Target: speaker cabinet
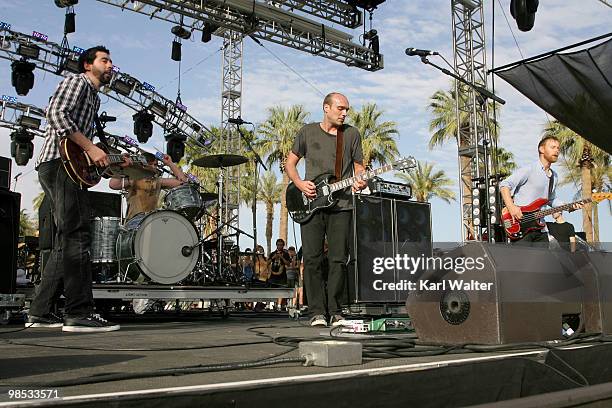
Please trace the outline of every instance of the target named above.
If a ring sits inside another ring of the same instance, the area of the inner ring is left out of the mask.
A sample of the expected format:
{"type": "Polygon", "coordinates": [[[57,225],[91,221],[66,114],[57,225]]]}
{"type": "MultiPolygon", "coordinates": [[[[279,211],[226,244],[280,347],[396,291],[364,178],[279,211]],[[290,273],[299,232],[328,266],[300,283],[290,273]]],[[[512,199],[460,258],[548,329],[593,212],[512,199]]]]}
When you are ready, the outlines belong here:
{"type": "Polygon", "coordinates": [[[117,193],[112,193],[93,191],[88,191],[88,196],[92,210],[92,218],[97,217],[121,217],[121,195],[117,193]]]}
{"type": "Polygon", "coordinates": [[[393,266],[380,270],[383,265],[378,266],[383,260],[401,258],[405,255],[411,257],[430,256],[432,244],[430,205],[406,200],[359,195],[355,195],[353,220],[354,236],[352,251],[354,258],[354,272],[349,273],[349,298],[352,303],[404,303],[409,291],[400,284],[410,278],[407,271],[393,266]]]}
{"type": "Polygon", "coordinates": [[[538,248],[486,243],[467,243],[439,255],[446,259],[455,260],[473,258],[483,266],[466,269],[460,274],[455,270],[429,271],[420,277],[419,287],[408,295],[406,306],[420,340],[432,342],[498,344],[559,339],[561,335],[563,315],[580,314],[583,296],[583,279],[569,253],[538,248]],[[462,286],[458,289],[455,282],[460,282],[462,286]]]}
{"type": "Polygon", "coordinates": [[[17,249],[19,234],[20,204],[21,194],[0,189],[0,257],[3,266],[0,270],[0,293],[5,294],[15,294],[17,259],[17,249]]]}
{"type": "Polygon", "coordinates": [[[10,190],[11,174],[11,170],[12,160],[9,158],[0,156],[0,189],[10,190]]]}
{"type": "Polygon", "coordinates": [[[612,252],[581,252],[575,254],[577,269],[581,274],[584,284],[584,291],[583,320],[585,327],[585,331],[591,333],[597,333],[612,334],[612,269],[610,266],[612,263],[612,252]]]}

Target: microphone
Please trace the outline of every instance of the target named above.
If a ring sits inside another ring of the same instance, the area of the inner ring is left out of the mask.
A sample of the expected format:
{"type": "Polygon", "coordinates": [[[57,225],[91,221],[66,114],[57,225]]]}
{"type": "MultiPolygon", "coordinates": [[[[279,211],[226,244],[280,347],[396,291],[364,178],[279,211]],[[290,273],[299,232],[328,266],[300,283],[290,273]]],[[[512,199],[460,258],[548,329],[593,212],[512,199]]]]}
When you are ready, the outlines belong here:
{"type": "Polygon", "coordinates": [[[228,119],[228,123],[239,125],[246,124],[253,124],[250,122],[244,121],[239,115],[238,118],[230,118],[228,119]]]}
{"type": "Polygon", "coordinates": [[[114,122],[118,119],[116,117],[107,115],[106,112],[103,112],[99,117],[100,122],[114,122]]]}
{"type": "Polygon", "coordinates": [[[407,48],[404,53],[408,56],[417,56],[424,57],[432,55],[439,55],[439,53],[434,51],[426,50],[422,50],[414,48],[407,48]]]}

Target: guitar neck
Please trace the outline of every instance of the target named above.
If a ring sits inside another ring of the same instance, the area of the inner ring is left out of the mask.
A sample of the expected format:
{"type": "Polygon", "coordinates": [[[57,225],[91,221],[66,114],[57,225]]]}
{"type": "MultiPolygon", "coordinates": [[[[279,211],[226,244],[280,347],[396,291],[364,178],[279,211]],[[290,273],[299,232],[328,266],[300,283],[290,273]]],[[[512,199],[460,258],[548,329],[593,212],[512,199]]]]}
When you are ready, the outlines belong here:
{"type": "Polygon", "coordinates": [[[545,210],[539,211],[532,213],[532,214],[538,218],[541,218],[545,216],[550,215],[554,213],[568,210],[572,208],[574,204],[584,204],[588,203],[592,201],[592,199],[588,198],[571,203],[545,210]]]}
{"type": "Polygon", "coordinates": [[[333,183],[329,185],[331,192],[334,192],[348,187],[353,185],[355,181],[362,181],[367,180],[373,177],[386,172],[393,168],[393,164],[389,164],[383,166],[376,169],[367,171],[355,176],[333,183]]]}
{"type": "Polygon", "coordinates": [[[124,155],[122,154],[107,154],[107,158],[108,158],[110,164],[115,164],[122,163],[124,159],[124,155]]]}

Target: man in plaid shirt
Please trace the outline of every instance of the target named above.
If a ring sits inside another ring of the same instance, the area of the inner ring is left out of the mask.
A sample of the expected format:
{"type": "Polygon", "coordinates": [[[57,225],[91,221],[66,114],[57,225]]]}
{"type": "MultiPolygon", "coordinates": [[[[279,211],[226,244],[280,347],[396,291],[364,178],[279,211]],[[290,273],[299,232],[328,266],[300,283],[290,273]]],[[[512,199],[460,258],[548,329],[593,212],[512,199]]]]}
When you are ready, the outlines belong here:
{"type": "Polygon", "coordinates": [[[54,222],[57,228],[53,251],[43,271],[41,280],[31,304],[26,327],[63,327],[62,331],[79,332],[94,332],[118,330],[120,326],[109,322],[93,312],[92,276],[90,258],[90,225],[91,209],[86,191],[71,179],[62,164],[59,151],[59,140],[67,137],[80,146],[97,166],[104,167],[110,165],[106,153],[91,141],[95,135],[94,118],[100,105],[98,94],[100,87],[110,82],[112,75],[112,61],[106,48],[101,45],[87,50],[79,57],[79,69],[81,73],[64,79],[58,86],[50,101],[47,111],[47,126],[43,148],[36,163],[40,183],[46,196],[50,198],[54,222]],[[62,283],[65,300],[65,314],[63,320],[50,312],[51,306],[60,294],[62,283]]]}

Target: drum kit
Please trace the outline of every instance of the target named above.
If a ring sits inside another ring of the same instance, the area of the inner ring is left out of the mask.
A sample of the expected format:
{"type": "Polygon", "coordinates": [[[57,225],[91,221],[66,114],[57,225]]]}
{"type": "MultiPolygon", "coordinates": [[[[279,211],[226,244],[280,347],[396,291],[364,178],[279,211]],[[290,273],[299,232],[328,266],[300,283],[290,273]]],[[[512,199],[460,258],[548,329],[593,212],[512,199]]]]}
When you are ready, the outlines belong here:
{"type": "MultiPolygon", "coordinates": [[[[190,182],[168,190],[163,200],[163,208],[146,213],[140,213],[123,223],[119,217],[97,217],[92,220],[91,262],[107,269],[116,271],[116,276],[111,279],[115,282],[152,282],[162,284],[200,285],[207,284],[240,284],[242,277],[237,260],[239,254],[237,244],[223,237],[234,236],[240,234],[251,235],[231,225],[221,222],[223,182],[224,168],[244,163],[248,160],[243,156],[223,154],[200,157],[193,162],[195,166],[220,169],[217,193],[202,192],[199,184],[190,182]],[[204,233],[206,225],[212,222],[217,227],[208,234],[204,233]],[[222,235],[229,228],[235,229],[235,233],[222,235]]],[[[130,174],[130,179],[148,177],[150,173],[130,174]]]]}

